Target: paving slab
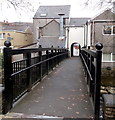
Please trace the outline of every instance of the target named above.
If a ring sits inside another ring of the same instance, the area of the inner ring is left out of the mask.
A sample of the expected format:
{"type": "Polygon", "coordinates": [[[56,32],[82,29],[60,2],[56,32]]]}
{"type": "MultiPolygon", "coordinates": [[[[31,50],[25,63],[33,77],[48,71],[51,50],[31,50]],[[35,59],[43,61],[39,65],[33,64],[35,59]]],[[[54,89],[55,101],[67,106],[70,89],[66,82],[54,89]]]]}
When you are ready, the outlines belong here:
{"type": "Polygon", "coordinates": [[[85,79],[83,72],[83,68],[81,60],[79,57],[73,57],[63,61],[57,68],[46,77],[30,92],[13,108],[12,108],[10,112],[17,113],[21,113],[29,115],[33,114],[34,115],[52,116],[54,117],[73,118],[92,118],[93,116],[93,111],[89,96],[87,92],[87,87],[85,79]]]}

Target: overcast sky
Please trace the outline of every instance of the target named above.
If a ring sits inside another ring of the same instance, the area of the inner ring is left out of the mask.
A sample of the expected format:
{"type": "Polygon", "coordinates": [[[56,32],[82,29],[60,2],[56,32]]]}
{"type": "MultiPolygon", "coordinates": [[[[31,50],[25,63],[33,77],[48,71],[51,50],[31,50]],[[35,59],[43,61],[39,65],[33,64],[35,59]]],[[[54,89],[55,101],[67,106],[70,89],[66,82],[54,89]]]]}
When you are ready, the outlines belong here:
{"type": "Polygon", "coordinates": [[[34,12],[29,12],[25,10],[25,12],[24,12],[20,10],[16,11],[12,8],[10,7],[9,9],[8,6],[4,3],[3,5],[3,3],[0,5],[5,6],[1,8],[1,12],[2,11],[0,15],[0,21],[6,20],[10,22],[16,22],[14,21],[20,22],[22,21],[27,22],[31,22],[34,20],[32,19],[36,11],[40,5],[71,5],[71,9],[70,16],[73,17],[93,17],[103,10],[104,9],[106,8],[99,9],[95,8],[97,7],[93,5],[99,0],[93,0],[93,4],[92,2],[88,7],[85,7],[83,3],[84,3],[85,0],[28,0],[31,1],[33,6],[34,6],[34,12]]]}

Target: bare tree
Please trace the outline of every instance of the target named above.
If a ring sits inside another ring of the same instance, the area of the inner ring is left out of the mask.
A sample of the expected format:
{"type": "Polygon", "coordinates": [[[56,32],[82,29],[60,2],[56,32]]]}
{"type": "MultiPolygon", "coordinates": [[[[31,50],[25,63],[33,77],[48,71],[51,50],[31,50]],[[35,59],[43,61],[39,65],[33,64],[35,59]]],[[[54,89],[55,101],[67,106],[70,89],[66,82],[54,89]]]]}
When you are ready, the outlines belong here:
{"type": "Polygon", "coordinates": [[[40,2],[39,4],[39,0],[0,0],[0,6],[1,18],[2,20],[2,18],[6,20],[10,19],[12,15],[10,17],[9,12],[8,12],[7,11],[10,10],[13,12],[14,16],[17,16],[14,18],[21,20],[22,19],[22,15],[24,18],[24,14],[26,19],[27,18],[32,19],[33,15],[34,11],[35,13],[35,7],[33,6],[37,4],[39,7],[40,2]],[[6,10],[7,13],[7,15],[3,13],[5,12],[6,10]],[[4,18],[1,16],[5,16],[5,18],[4,18]]]}
{"type": "Polygon", "coordinates": [[[25,10],[26,8],[26,12],[28,10],[33,11],[33,8],[32,1],[28,0],[0,0],[1,7],[4,7],[5,4],[7,7],[7,8],[11,8],[12,7],[16,10],[20,10],[18,9],[22,10],[25,10]]]}
{"type": "MultiPolygon", "coordinates": [[[[113,2],[115,2],[115,0],[96,0],[95,5],[96,7],[101,8],[104,6],[108,6],[106,7],[112,6],[113,2]]],[[[94,0],[85,0],[84,4],[87,6],[92,3],[94,3],[94,0]]]]}

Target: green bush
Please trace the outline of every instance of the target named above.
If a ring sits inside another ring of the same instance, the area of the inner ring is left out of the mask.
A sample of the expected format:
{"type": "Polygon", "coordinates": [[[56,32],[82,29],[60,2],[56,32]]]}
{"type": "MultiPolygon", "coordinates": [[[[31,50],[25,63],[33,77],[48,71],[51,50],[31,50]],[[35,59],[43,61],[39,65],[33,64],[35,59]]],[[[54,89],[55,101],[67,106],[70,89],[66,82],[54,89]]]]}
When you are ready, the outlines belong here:
{"type": "Polygon", "coordinates": [[[3,64],[3,53],[0,53],[0,68],[2,68],[3,64]]]}

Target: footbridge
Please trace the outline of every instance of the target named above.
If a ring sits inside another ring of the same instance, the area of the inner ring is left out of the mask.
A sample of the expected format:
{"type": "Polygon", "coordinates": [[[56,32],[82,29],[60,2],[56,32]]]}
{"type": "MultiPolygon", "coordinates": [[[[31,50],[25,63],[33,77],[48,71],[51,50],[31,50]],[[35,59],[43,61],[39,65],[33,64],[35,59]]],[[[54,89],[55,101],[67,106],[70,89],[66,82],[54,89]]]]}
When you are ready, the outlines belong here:
{"type": "Polygon", "coordinates": [[[100,118],[100,86],[101,66],[102,44],[100,43],[96,44],[96,51],[84,48],[80,48],[80,55],[77,57],[69,57],[69,50],[62,48],[42,48],[42,47],[30,49],[12,49],[9,42],[5,42],[6,47],[4,49],[4,76],[3,87],[4,87],[2,95],[2,114],[8,115],[14,117],[18,116],[22,118],[32,118],[30,117],[36,118],[39,116],[49,116],[49,118],[56,118],[60,119],[71,118],[77,118],[75,119],[83,118],[97,120],[100,118]],[[18,58],[18,60],[14,59],[18,58]]]}

